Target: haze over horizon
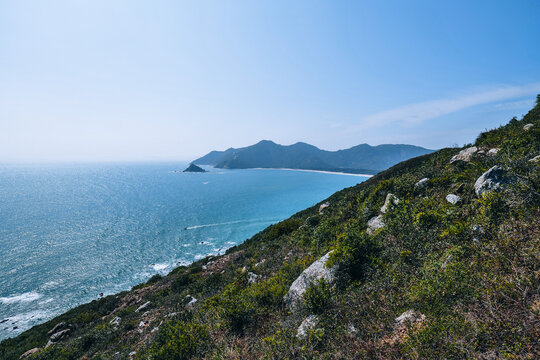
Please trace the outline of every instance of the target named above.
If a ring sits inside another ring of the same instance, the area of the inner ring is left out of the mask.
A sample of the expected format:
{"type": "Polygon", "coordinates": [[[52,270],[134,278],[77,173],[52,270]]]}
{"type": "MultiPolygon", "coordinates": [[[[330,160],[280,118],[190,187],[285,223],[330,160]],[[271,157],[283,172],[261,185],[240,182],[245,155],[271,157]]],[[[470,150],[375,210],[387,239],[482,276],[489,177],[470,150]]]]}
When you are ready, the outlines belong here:
{"type": "Polygon", "coordinates": [[[531,109],[540,90],[540,26],[537,20],[540,2],[530,0],[517,2],[491,1],[441,3],[428,1],[402,2],[258,1],[149,2],[133,1],[51,2],[3,1],[0,10],[0,162],[83,161],[147,161],[192,160],[214,150],[244,147],[265,139],[287,145],[302,141],[326,150],[344,149],[360,144],[411,144],[433,149],[472,142],[479,132],[501,125],[531,109]]]}

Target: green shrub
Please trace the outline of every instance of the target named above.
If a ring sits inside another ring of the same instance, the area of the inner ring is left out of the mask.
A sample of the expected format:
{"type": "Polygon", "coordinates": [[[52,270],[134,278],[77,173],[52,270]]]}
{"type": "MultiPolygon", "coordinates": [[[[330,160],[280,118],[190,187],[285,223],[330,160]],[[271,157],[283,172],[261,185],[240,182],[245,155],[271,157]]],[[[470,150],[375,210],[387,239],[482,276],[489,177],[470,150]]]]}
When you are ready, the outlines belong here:
{"type": "Polygon", "coordinates": [[[210,337],[208,329],[203,325],[192,322],[187,322],[179,321],[177,322],[169,322],[163,325],[156,336],[150,350],[150,358],[158,360],[185,360],[190,359],[195,356],[204,354],[209,347],[210,337]]]}

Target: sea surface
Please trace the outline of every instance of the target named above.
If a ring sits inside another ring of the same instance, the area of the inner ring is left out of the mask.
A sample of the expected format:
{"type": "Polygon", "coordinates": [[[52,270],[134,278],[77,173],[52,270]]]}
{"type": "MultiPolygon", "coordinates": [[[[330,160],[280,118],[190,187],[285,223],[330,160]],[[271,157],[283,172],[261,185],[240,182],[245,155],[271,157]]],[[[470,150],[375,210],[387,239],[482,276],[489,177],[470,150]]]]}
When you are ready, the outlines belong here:
{"type": "Polygon", "coordinates": [[[125,164],[0,165],[0,339],[14,336],[34,325],[45,321],[73,307],[97,298],[99,293],[107,295],[126,290],[158,273],[164,275],[176,266],[190,263],[207,255],[223,253],[226,249],[242,242],[264,228],[322,200],[339,190],[364,181],[367,177],[300,171],[276,170],[230,170],[210,169],[210,173],[181,173],[187,163],[125,164]]]}

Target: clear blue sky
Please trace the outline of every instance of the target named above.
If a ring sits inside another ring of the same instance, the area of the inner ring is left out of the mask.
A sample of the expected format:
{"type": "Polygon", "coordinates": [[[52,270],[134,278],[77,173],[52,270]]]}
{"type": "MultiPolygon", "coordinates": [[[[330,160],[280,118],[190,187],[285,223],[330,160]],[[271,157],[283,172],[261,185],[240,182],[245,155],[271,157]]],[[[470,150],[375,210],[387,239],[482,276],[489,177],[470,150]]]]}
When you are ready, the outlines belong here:
{"type": "Polygon", "coordinates": [[[283,144],[305,141],[326,149],[340,149],[363,143],[409,143],[434,148],[472,142],[479,131],[501,125],[515,115],[519,117],[531,107],[540,88],[540,1],[194,1],[13,1],[0,2],[0,161],[49,161],[190,160],[214,149],[245,146],[267,138],[283,144]]]}

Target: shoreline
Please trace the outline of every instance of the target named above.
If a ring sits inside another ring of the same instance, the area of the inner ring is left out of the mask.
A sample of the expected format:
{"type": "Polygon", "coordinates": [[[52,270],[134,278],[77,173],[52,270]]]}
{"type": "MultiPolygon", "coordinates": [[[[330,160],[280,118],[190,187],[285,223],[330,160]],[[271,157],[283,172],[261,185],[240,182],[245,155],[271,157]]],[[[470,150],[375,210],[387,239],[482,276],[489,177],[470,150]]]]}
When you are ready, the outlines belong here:
{"type": "Polygon", "coordinates": [[[375,175],[367,174],[359,174],[353,173],[339,172],[320,170],[301,169],[285,168],[247,168],[246,170],[250,169],[255,170],[279,170],[296,171],[311,172],[318,173],[331,174],[344,175],[353,176],[368,177],[368,178],[373,176],[375,175]]]}

